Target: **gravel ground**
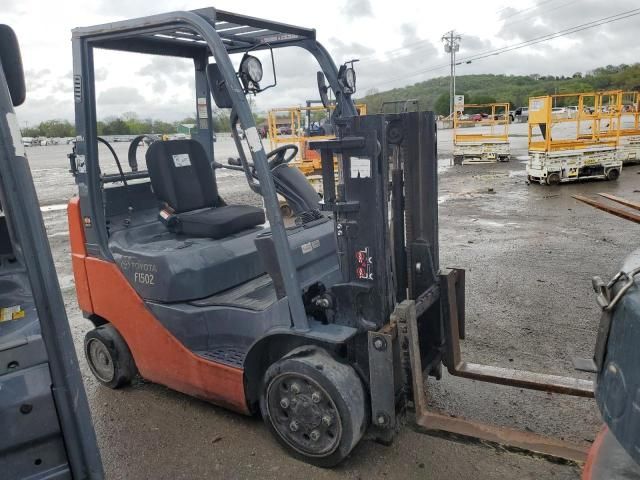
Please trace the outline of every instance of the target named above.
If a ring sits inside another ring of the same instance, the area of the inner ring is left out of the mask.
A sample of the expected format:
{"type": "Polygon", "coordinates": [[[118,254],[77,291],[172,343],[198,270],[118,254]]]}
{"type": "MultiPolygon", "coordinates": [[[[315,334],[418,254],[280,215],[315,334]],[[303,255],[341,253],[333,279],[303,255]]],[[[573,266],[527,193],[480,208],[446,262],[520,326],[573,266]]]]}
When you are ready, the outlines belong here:
{"type": "MultiPolygon", "coordinates": [[[[599,312],[589,285],[592,275],[612,276],[624,255],[637,245],[638,227],[574,201],[571,194],[605,192],[639,200],[640,167],[626,167],[618,182],[589,182],[553,187],[525,184],[526,125],[511,126],[513,159],[510,163],[451,167],[451,131],[439,132],[441,266],[467,269],[467,340],[462,344],[465,357],[475,362],[574,376],[570,359],[591,354],[599,312]]],[[[500,479],[579,478],[579,471],[574,467],[427,436],[404,427],[390,448],[365,439],[346,462],[335,470],[320,470],[289,458],[279,449],[259,419],[241,416],[142,380],[126,390],[113,391],[99,386],[91,375],[81,352],[82,338],[90,326],[77,309],[70,265],[65,203],[76,192],[66,161],[67,146],[31,147],[28,153],[66,304],[107,474],[110,479],[281,478],[419,478],[500,479]]],[[[522,428],[582,442],[592,440],[599,422],[594,402],[521,391],[445,377],[441,382],[428,381],[431,405],[446,412],[522,428]]],[[[260,200],[247,188],[241,176],[224,171],[218,176],[219,190],[227,201],[260,204],[260,200]]],[[[220,137],[216,146],[216,160],[223,162],[233,151],[230,140],[220,137]]],[[[115,144],[118,154],[125,160],[127,144],[115,144]]],[[[111,161],[105,150],[103,158],[106,170],[111,161]]]]}

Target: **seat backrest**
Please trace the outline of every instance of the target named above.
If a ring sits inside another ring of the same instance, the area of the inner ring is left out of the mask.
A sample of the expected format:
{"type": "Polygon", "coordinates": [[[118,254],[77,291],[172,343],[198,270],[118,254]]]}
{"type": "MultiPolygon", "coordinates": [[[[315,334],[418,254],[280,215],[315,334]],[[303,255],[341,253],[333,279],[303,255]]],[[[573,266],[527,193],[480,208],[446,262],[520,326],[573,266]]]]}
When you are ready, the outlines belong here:
{"type": "Polygon", "coordinates": [[[219,200],[214,175],[204,148],[200,143],[194,140],[173,140],[171,141],[157,141],[151,144],[146,154],[146,162],[153,190],[160,201],[164,202],[177,213],[217,206],[219,200]]]}

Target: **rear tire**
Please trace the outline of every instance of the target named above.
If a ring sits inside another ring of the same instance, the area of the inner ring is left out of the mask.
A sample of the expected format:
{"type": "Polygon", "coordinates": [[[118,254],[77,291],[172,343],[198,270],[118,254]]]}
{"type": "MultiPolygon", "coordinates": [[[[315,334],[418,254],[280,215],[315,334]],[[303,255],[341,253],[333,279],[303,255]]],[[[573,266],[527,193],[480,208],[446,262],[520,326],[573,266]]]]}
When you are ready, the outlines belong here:
{"type": "Polygon", "coordinates": [[[284,218],[288,218],[293,217],[293,212],[291,208],[288,204],[285,203],[280,206],[281,214],[284,218]]]}
{"type": "Polygon", "coordinates": [[[616,168],[611,168],[606,174],[606,178],[610,181],[617,181],[620,175],[620,171],[616,168]]]}
{"type": "Polygon", "coordinates": [[[546,179],[546,183],[549,185],[558,185],[560,182],[560,177],[559,173],[549,173],[546,179]]]}
{"type": "Polygon", "coordinates": [[[138,373],[135,362],[127,345],[123,338],[111,324],[105,324],[90,331],[85,335],[84,348],[85,356],[92,372],[98,381],[109,388],[116,389],[129,384],[138,373]]]}
{"type": "Polygon", "coordinates": [[[281,445],[294,457],[316,466],[325,468],[332,467],[344,460],[361,439],[366,429],[368,421],[365,390],[360,379],[352,367],[338,362],[322,349],[306,346],[295,350],[269,367],[263,379],[260,407],[263,418],[268,428],[281,445]]]}
{"type": "Polygon", "coordinates": [[[462,165],[464,160],[464,157],[459,155],[455,155],[453,161],[454,161],[454,165],[462,165]]]}

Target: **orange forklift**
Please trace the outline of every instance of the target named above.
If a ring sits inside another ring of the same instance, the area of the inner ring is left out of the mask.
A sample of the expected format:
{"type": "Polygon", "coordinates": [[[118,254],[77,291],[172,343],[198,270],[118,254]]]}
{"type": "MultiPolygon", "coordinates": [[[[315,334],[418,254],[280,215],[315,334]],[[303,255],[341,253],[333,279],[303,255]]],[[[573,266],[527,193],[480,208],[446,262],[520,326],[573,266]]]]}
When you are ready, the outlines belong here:
{"type": "Polygon", "coordinates": [[[415,412],[415,423],[426,432],[452,432],[456,438],[476,438],[551,457],[584,461],[585,449],[528,432],[519,432],[430,412],[427,408],[424,375],[440,378],[443,365],[453,375],[518,387],[592,397],[593,382],[467,363],[460,356],[460,340],[465,337],[464,270],[440,269],[438,239],[436,124],[432,112],[404,112],[358,116],[352,97],[356,90],[356,75],[350,62],[338,66],[309,29],[207,8],[151,16],[72,30],[77,142],[69,162],[79,190],[68,206],[72,260],[79,306],[95,327],[87,334],[84,347],[89,366],[98,380],[112,389],[127,385],[135,375],[244,414],[260,413],[273,435],[294,457],[327,468],[344,459],[364,435],[390,442],[409,408],[415,412]],[[197,127],[189,140],[157,141],[149,146],[142,169],[134,153],[124,166],[111,146],[97,135],[94,51],[100,49],[191,59],[194,65],[197,127]],[[266,153],[246,97],[277,86],[273,49],[295,48],[313,56],[318,64],[318,92],[326,108],[330,89],[335,102],[336,138],[309,141],[322,160],[323,200],[289,161],[295,157],[296,145],[284,145],[266,153]],[[242,172],[250,188],[261,196],[265,207],[230,204],[218,192],[215,173],[222,167],[242,172]],[[230,109],[231,130],[240,160],[224,164],[215,161],[212,126],[212,100],[220,109],[230,109]],[[284,226],[277,195],[284,197],[293,210],[294,225],[284,226]],[[265,83],[258,53],[273,66],[273,80],[265,83]],[[112,155],[99,157],[98,143],[107,145],[112,155]]]}

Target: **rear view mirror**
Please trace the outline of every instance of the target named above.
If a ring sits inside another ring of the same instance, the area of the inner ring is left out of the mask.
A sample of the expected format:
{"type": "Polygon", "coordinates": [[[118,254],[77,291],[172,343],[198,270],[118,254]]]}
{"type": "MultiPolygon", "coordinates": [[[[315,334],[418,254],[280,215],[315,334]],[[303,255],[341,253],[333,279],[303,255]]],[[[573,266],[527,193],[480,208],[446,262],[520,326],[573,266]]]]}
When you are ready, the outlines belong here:
{"type": "Polygon", "coordinates": [[[232,108],[233,104],[225,82],[223,79],[218,65],[214,63],[206,66],[206,74],[210,90],[214,100],[218,108],[232,108]]]}
{"type": "Polygon", "coordinates": [[[329,108],[328,87],[326,84],[324,73],[321,71],[317,71],[317,81],[320,98],[324,108],[329,108]]]}
{"type": "Polygon", "coordinates": [[[14,31],[7,25],[0,24],[0,63],[4,72],[5,77],[13,105],[18,106],[24,102],[26,95],[26,90],[22,63],[18,41],[14,31]]]}

